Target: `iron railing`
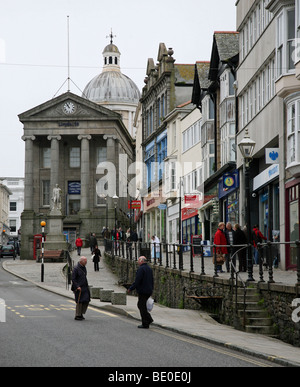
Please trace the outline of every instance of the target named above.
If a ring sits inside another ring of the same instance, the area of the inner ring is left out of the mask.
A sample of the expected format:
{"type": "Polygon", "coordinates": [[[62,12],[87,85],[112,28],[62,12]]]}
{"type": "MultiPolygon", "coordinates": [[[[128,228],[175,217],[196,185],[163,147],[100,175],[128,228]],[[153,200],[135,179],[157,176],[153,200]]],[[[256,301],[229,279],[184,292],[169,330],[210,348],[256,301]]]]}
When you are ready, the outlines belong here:
{"type": "MultiPolygon", "coordinates": [[[[232,245],[217,245],[213,244],[208,246],[195,244],[158,243],[128,242],[120,240],[111,240],[105,239],[105,251],[109,252],[114,256],[118,256],[130,260],[137,260],[139,256],[144,255],[149,261],[155,265],[182,271],[187,271],[191,273],[198,273],[201,275],[212,275],[219,278],[218,264],[216,262],[216,257],[211,255],[206,256],[205,251],[209,248],[212,255],[216,254],[216,249],[220,247],[227,247],[230,252],[229,257],[231,265],[230,275],[233,280],[238,275],[241,280],[241,273],[235,266],[235,258],[240,250],[247,249],[247,268],[248,278],[243,277],[243,282],[247,283],[254,280],[253,275],[253,264],[252,244],[232,245]]],[[[300,287],[300,241],[282,242],[268,242],[264,243],[258,243],[258,274],[259,278],[258,282],[265,282],[264,271],[268,271],[267,283],[274,283],[274,266],[273,264],[275,251],[278,251],[279,245],[289,245],[296,248],[297,252],[296,279],[293,283],[297,288],[300,287]]]]}

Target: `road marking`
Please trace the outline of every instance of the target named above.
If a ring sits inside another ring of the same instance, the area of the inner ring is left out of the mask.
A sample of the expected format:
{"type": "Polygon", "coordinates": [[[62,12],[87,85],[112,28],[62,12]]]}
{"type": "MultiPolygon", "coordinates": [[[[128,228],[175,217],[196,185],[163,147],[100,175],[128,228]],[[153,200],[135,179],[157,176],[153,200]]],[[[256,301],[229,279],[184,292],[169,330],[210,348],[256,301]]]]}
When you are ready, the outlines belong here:
{"type": "Polygon", "coordinates": [[[202,343],[198,340],[190,339],[186,337],[181,337],[179,336],[166,331],[163,331],[157,328],[152,328],[151,330],[169,337],[185,342],[204,348],[221,354],[233,357],[246,362],[249,363],[262,367],[272,367],[272,365],[267,365],[260,361],[252,359],[250,359],[242,355],[233,353],[222,349],[223,348],[217,348],[207,344],[202,343]]]}

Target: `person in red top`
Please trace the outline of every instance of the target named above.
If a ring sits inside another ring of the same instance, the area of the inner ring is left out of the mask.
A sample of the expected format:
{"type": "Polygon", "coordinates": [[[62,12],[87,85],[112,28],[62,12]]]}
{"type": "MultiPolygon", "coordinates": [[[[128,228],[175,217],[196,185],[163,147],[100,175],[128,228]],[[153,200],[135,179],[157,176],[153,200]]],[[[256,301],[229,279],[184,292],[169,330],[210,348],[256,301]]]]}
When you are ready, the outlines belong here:
{"type": "Polygon", "coordinates": [[[83,242],[81,238],[79,237],[78,237],[75,242],[75,244],[77,248],[77,253],[79,257],[81,254],[81,249],[83,245],[83,242]]]}
{"type": "Polygon", "coordinates": [[[258,252],[257,245],[258,243],[262,243],[263,240],[267,240],[267,239],[261,232],[258,227],[258,225],[254,225],[253,229],[252,230],[252,235],[254,250],[254,263],[257,264],[258,264],[258,252]]]}
{"type": "MultiPolygon", "coordinates": [[[[218,229],[215,234],[214,239],[214,244],[217,245],[214,251],[214,253],[213,257],[217,256],[218,255],[222,255],[224,256],[224,260],[223,264],[225,261],[225,255],[228,254],[228,250],[226,246],[224,246],[225,245],[227,245],[227,240],[223,230],[225,229],[225,224],[224,222],[220,222],[218,226],[218,229]],[[223,245],[223,246],[217,246],[219,245],[223,245]]],[[[222,272],[223,272],[222,268],[222,264],[218,264],[217,267],[217,271],[222,272]]]]}

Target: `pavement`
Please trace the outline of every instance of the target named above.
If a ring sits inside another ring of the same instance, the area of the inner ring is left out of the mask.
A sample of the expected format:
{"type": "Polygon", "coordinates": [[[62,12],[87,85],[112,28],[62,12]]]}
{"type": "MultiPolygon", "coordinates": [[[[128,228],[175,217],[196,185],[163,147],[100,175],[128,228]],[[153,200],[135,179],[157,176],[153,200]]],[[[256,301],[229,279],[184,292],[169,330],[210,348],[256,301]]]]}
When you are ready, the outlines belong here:
{"type": "MultiPolygon", "coordinates": [[[[175,309],[166,307],[155,303],[151,314],[154,320],[153,326],[156,326],[215,344],[263,359],[268,360],[286,367],[300,367],[300,349],[271,337],[239,331],[229,326],[218,323],[207,313],[200,310],[175,309]]],[[[41,264],[33,260],[7,259],[1,264],[5,270],[18,277],[31,282],[37,286],[65,297],[74,299],[74,295],[67,283],[63,271],[66,263],[44,263],[44,282],[41,282],[41,264]]],[[[81,255],[85,255],[88,259],[87,269],[89,285],[117,292],[126,293],[126,289],[118,284],[118,279],[106,264],[102,257],[99,271],[95,273],[89,249],[83,249],[81,255]]],[[[98,299],[92,299],[90,305],[100,309],[132,318],[137,320],[137,326],[140,322],[140,316],[137,306],[137,297],[133,295],[127,295],[126,305],[114,305],[106,302],[102,302],[98,299]]],[[[280,272],[282,272],[282,283],[287,277],[287,273],[282,271],[276,271],[276,277],[280,282],[280,272]]],[[[75,250],[71,255],[76,265],[79,258],[75,250]]],[[[293,272],[293,281],[296,276],[293,272]]]]}

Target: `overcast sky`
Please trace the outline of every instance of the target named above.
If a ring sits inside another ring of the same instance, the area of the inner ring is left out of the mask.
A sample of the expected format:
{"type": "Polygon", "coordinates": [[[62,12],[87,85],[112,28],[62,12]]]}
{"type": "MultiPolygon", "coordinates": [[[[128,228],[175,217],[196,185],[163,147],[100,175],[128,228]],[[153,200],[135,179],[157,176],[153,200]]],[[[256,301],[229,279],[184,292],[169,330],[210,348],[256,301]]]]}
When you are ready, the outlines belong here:
{"type": "Polygon", "coordinates": [[[173,47],[176,63],[194,63],[199,60],[210,60],[213,31],[234,31],[236,27],[236,0],[150,0],[115,0],[111,1],[93,0],[0,0],[0,136],[1,152],[0,177],[24,177],[24,151],[25,145],[21,138],[23,131],[18,115],[67,91],[68,65],[68,27],[68,15],[69,19],[70,65],[71,92],[80,95],[87,83],[95,76],[102,72],[102,50],[110,42],[107,37],[112,29],[115,36],[114,41],[121,53],[121,71],[132,79],[141,90],[143,85],[148,57],[157,60],[159,43],[164,42],[167,48],[173,47]]]}

